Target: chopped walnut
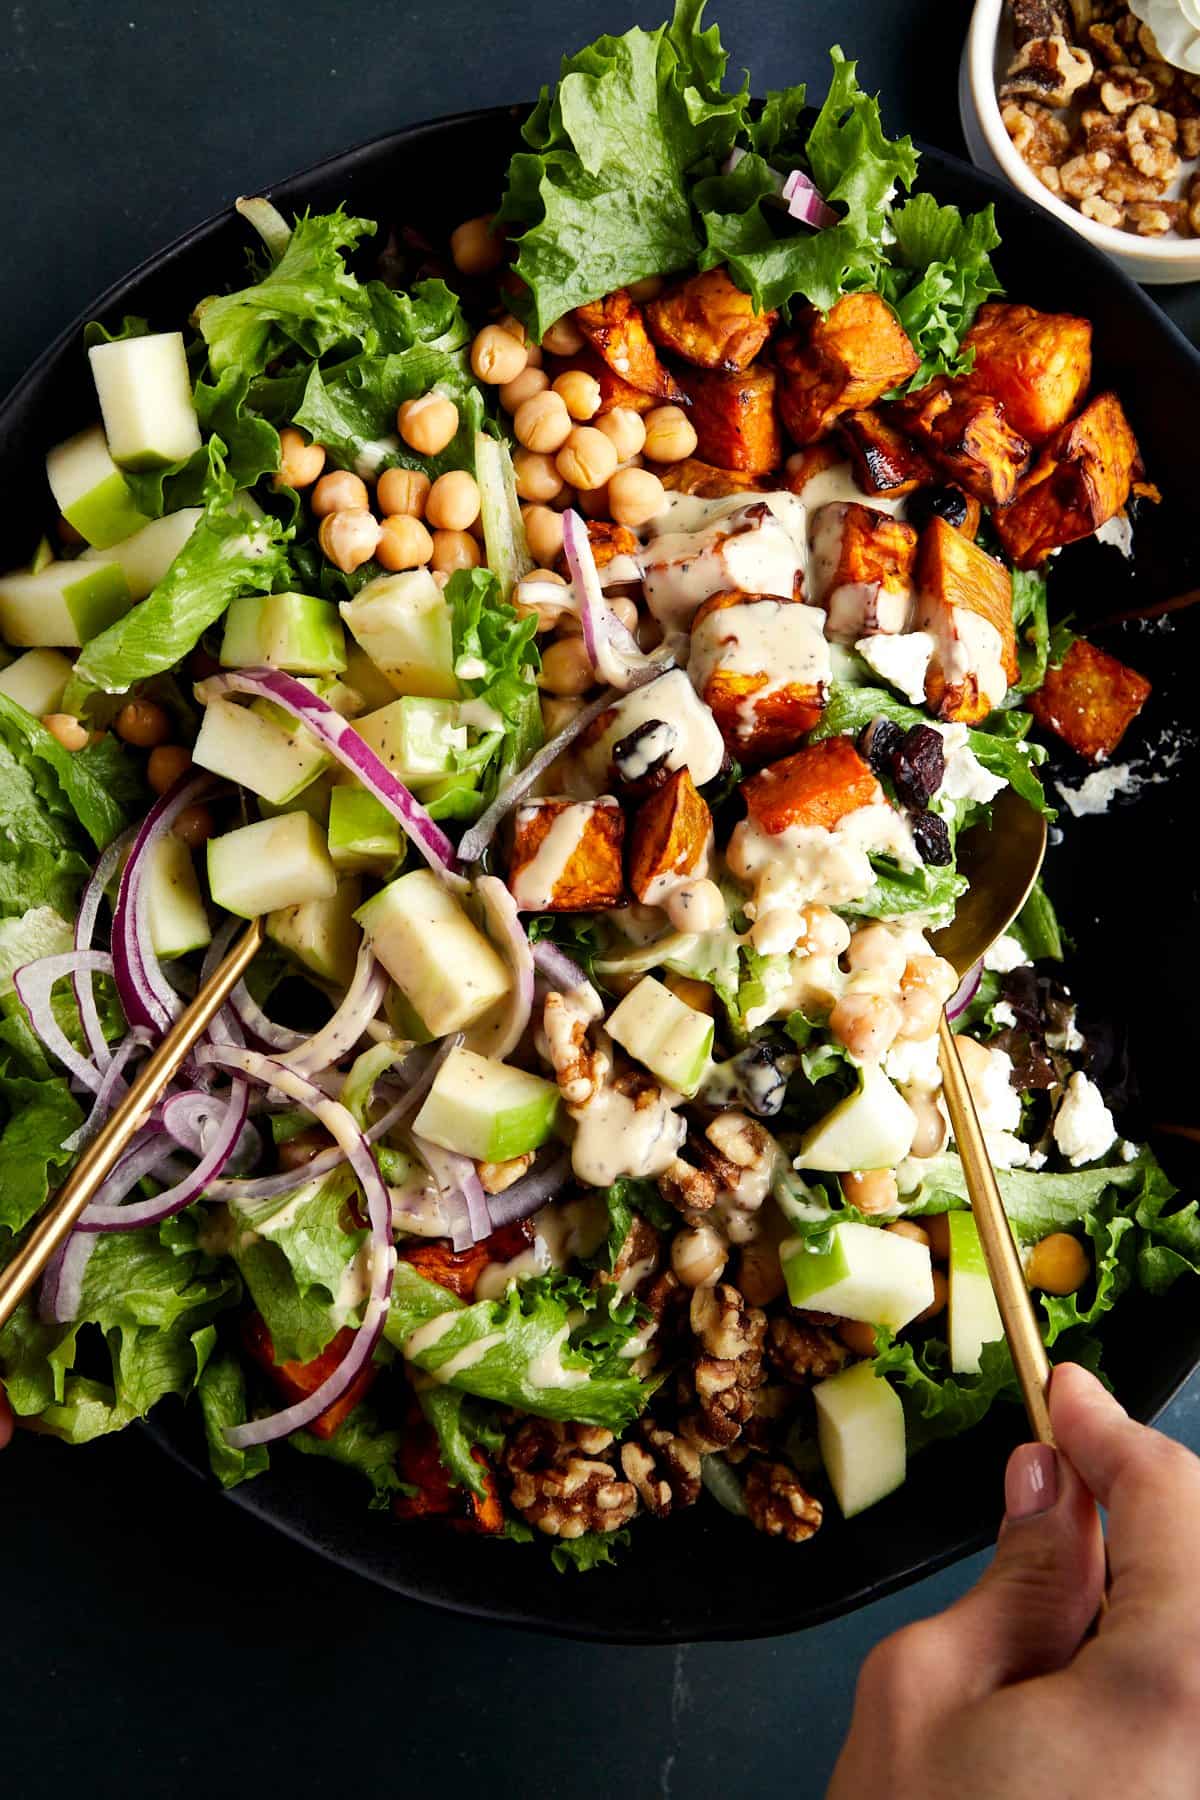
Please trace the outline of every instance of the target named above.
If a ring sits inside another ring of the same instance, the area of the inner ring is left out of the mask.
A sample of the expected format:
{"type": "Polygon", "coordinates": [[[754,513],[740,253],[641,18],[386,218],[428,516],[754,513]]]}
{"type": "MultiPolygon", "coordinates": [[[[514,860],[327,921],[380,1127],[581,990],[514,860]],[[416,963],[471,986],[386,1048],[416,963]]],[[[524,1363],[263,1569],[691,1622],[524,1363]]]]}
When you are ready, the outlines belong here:
{"type": "Polygon", "coordinates": [[[502,1162],[484,1162],[476,1164],[481,1186],[486,1194],[495,1195],[514,1185],[532,1166],[535,1154],[531,1151],[502,1162]]]}
{"type": "Polygon", "coordinates": [[[1178,135],[1178,130],[1174,117],[1163,110],[1147,105],[1138,105],[1130,112],[1126,128],[1129,160],[1138,171],[1165,183],[1172,181],[1179,170],[1179,158],[1174,148],[1178,135]]]}
{"type": "Polygon", "coordinates": [[[633,1485],[647,1510],[658,1517],[665,1517],[674,1509],[689,1506],[696,1502],[701,1489],[701,1459],[697,1450],[680,1437],[649,1420],[642,1420],[636,1437],[624,1443],[621,1450],[621,1466],[626,1477],[633,1485]]]}
{"type": "Polygon", "coordinates": [[[1108,113],[1118,115],[1127,111],[1132,107],[1150,102],[1155,98],[1156,91],[1155,84],[1128,64],[1118,64],[1113,66],[1106,77],[1101,81],[1099,91],[1101,104],[1108,113]]]}
{"type": "Polygon", "coordinates": [[[1106,21],[1091,23],[1087,29],[1087,36],[1091,47],[1110,67],[1127,63],[1127,47],[1117,40],[1115,29],[1112,23],[1106,21]]]}
{"type": "Polygon", "coordinates": [[[1058,35],[1066,37],[1070,33],[1072,22],[1069,9],[1064,0],[1013,0],[1011,8],[1015,43],[1018,49],[1032,40],[1058,35]]]}
{"type": "Polygon", "coordinates": [[[634,1213],[629,1230],[615,1260],[611,1275],[604,1278],[621,1285],[624,1291],[638,1287],[657,1270],[660,1252],[660,1241],[657,1233],[644,1217],[634,1213]]]}
{"type": "Polygon", "coordinates": [[[678,1395],[682,1415],[679,1432],[701,1454],[725,1448],[736,1441],[754,1409],[754,1393],[764,1380],[763,1357],[766,1317],[759,1309],[748,1307],[739,1292],[728,1284],[719,1284],[714,1288],[696,1289],[690,1297],[690,1323],[703,1351],[690,1369],[679,1376],[678,1395]]]}
{"type": "Polygon", "coordinates": [[[1034,99],[1050,106],[1066,106],[1076,92],[1092,81],[1093,63],[1087,51],[1072,45],[1062,34],[1047,37],[1029,40],[1019,50],[999,89],[1001,99],[1034,99]]]}
{"type": "Polygon", "coordinates": [[[773,1317],[769,1327],[768,1357],[771,1364],[792,1383],[805,1383],[835,1374],[846,1362],[848,1351],[829,1329],[800,1315],[773,1317]]]}
{"type": "Polygon", "coordinates": [[[590,1008],[575,999],[551,990],[546,996],[543,1013],[543,1030],[548,1056],[565,1103],[572,1108],[584,1107],[603,1084],[610,1068],[609,1057],[590,1043],[588,1032],[592,1017],[590,1008]]]}
{"type": "Polygon", "coordinates": [[[692,1330],[707,1354],[720,1359],[735,1359],[749,1352],[761,1352],[766,1329],[765,1313],[748,1306],[738,1289],[727,1283],[720,1283],[713,1287],[701,1287],[693,1291],[690,1303],[690,1321],[692,1330]]]}
{"type": "Polygon", "coordinates": [[[1187,193],[1185,214],[1189,232],[1200,237],[1200,172],[1191,177],[1187,193]]]}
{"type": "Polygon", "coordinates": [[[754,1452],[768,1454],[776,1448],[797,1408],[799,1397],[795,1385],[780,1381],[767,1381],[754,1391],[752,1413],[744,1425],[741,1438],[731,1453],[731,1460],[736,1460],[744,1445],[747,1454],[754,1452]]]}
{"type": "Polygon", "coordinates": [[[1148,201],[1130,203],[1125,210],[1126,220],[1133,225],[1140,236],[1162,236],[1175,227],[1180,207],[1177,202],[1148,201]]]}
{"type": "Polygon", "coordinates": [[[782,1536],[793,1542],[802,1542],[812,1537],[821,1526],[823,1515],[821,1503],[806,1491],[787,1464],[760,1458],[751,1464],[745,1482],[744,1495],[749,1516],[756,1529],[775,1536],[782,1536]]]}
{"type": "Polygon", "coordinates": [[[1075,157],[1063,165],[1060,171],[1062,190],[1073,199],[1080,202],[1084,199],[1100,193],[1113,158],[1105,151],[1093,151],[1075,157]]]}
{"type": "Polygon", "coordinates": [[[1099,108],[1086,108],[1080,113],[1079,123],[1083,133],[1083,153],[1104,152],[1111,158],[1117,158],[1123,155],[1125,146],[1125,123],[1110,112],[1099,108]]]}
{"type": "Polygon", "coordinates": [[[1082,214],[1097,223],[1112,228],[1120,228],[1124,219],[1124,213],[1121,207],[1112,203],[1101,195],[1096,194],[1085,196],[1080,202],[1079,210],[1082,214]]]}
{"type": "Polygon", "coordinates": [[[638,1508],[636,1488],[619,1478],[611,1463],[598,1458],[613,1442],[612,1434],[600,1428],[525,1418],[504,1447],[504,1466],[512,1478],[510,1502],[526,1521],[548,1535],[571,1539],[590,1531],[613,1531],[628,1523],[638,1508]]]}
{"type": "Polygon", "coordinates": [[[1179,148],[1182,155],[1190,160],[1200,156],[1200,116],[1187,116],[1179,118],[1179,148]]]}
{"type": "Polygon", "coordinates": [[[1070,140],[1069,128],[1051,110],[1032,101],[1021,102],[1009,101],[1002,106],[1002,119],[1013,143],[1026,162],[1035,169],[1060,160],[1066,155],[1070,140]]]}

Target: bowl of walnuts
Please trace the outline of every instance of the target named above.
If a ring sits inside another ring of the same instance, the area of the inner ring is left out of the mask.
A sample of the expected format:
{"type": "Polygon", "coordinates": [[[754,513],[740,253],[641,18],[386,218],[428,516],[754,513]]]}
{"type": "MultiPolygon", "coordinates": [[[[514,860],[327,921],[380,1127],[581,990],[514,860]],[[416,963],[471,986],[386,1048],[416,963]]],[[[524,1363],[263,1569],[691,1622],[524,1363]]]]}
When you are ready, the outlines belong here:
{"type": "Polygon", "coordinates": [[[1006,179],[1117,260],[1126,272],[1145,285],[1200,280],[1200,4],[1189,0],[976,0],[961,65],[959,98],[964,133],[975,165],[1006,179]]]}

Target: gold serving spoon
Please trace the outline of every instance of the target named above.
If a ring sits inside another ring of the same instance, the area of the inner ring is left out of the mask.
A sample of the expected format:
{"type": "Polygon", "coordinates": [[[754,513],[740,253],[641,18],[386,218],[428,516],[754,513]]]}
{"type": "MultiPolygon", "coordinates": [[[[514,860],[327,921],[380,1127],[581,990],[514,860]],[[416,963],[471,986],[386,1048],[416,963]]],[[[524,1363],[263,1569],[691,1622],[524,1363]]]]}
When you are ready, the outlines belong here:
{"type": "Polygon", "coordinates": [[[201,1034],[206,1029],[245,972],[262,943],[262,924],[256,920],[250,924],[141,1068],[125,1096],[81,1156],[75,1168],[8,1265],[0,1271],[0,1328],[6,1323],[21,1300],[77,1224],[81,1216],[201,1034]]]}
{"type": "MultiPolygon", "coordinates": [[[[1050,1366],[1021,1262],[949,1020],[944,1010],[939,1023],[939,1046],[943,1091],[988,1271],[1034,1436],[1040,1443],[1055,1444],[1048,1409],[1050,1366]]],[[[963,976],[1004,932],[1020,912],[1039,874],[1046,848],[1046,822],[1009,787],[996,798],[990,826],[981,823],[963,834],[957,844],[957,865],[970,882],[949,925],[930,935],[931,946],[963,976]]]]}

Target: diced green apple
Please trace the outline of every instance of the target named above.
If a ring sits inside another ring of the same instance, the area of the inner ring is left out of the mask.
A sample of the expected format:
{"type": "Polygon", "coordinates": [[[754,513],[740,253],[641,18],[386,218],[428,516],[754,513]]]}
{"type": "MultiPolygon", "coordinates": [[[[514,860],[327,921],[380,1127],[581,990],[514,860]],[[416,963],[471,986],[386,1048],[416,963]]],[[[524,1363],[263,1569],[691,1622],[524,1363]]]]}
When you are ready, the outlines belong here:
{"type": "Polygon", "coordinates": [[[329,760],[327,754],[303,728],[285,730],[274,718],[264,715],[257,702],[248,707],[219,697],[208,703],[193,751],[194,764],[243,785],[275,806],[282,806],[297,798],[325,769],[329,760]]]}
{"type": "Polygon", "coordinates": [[[236,598],[226,613],[220,656],[221,666],[239,668],[266,665],[297,674],[334,675],[345,670],[344,632],[334,603],[294,592],[277,594],[236,598]]]}
{"type": "Polygon", "coordinates": [[[154,847],[147,868],[147,922],[153,949],[160,958],[172,958],[205,947],[211,942],[212,932],[190,851],[182,839],[168,832],[154,847]]]}
{"type": "Polygon", "coordinates": [[[66,685],[72,674],[72,663],[55,649],[33,649],[18,657],[0,673],[0,692],[39,718],[59,710],[66,685]]]}
{"type": "Polygon", "coordinates": [[[43,536],[36,547],[28,566],[28,572],[36,574],[51,564],[55,559],[55,552],[48,538],[43,536]]]}
{"type": "Polygon", "coordinates": [[[358,709],[360,713],[376,710],[391,703],[396,696],[396,689],[357,642],[352,637],[345,645],[346,663],[344,677],[346,684],[360,696],[362,704],[358,709]]]}
{"type": "Polygon", "coordinates": [[[931,1258],[928,1246],[878,1227],[847,1220],[831,1228],[829,1248],[820,1252],[810,1251],[802,1238],[786,1239],[780,1247],[780,1260],[792,1306],[900,1330],[932,1304],[934,1295],[931,1258]]]}
{"type": "Polygon", "coordinates": [[[164,577],[203,516],[203,508],[188,507],[154,520],[133,535],[105,550],[89,549],[81,553],[80,562],[114,564],[122,569],[134,601],[146,598],[164,577]]]}
{"type": "Polygon", "coordinates": [[[328,841],[331,858],[339,871],[368,871],[383,876],[394,872],[405,851],[406,841],[396,818],[373,794],[353,783],[334,787],[329,796],[328,841]]]}
{"type": "Polygon", "coordinates": [[[91,545],[102,548],[114,545],[144,527],[149,520],[137,507],[124,475],[111,458],[103,428],[97,424],[53,447],[46,457],[47,478],[57,507],[65,519],[91,545]]]}
{"type": "Polygon", "coordinates": [[[975,1221],[971,1211],[955,1210],[947,1215],[950,1243],[948,1295],[948,1330],[951,1368],[954,1373],[978,1373],[983,1345],[1003,1339],[1004,1330],[975,1221]]]}
{"type": "Polygon", "coordinates": [[[466,1027],[510,991],[512,977],[505,963],[447,888],[430,870],[416,870],[393,881],[359,909],[357,917],[377,956],[432,1035],[440,1036],[466,1027]]]}
{"type": "Polygon", "coordinates": [[[376,667],[387,677],[396,693],[451,699],[458,697],[460,689],[455,675],[451,610],[429,569],[424,568],[379,577],[364,586],[353,600],[340,605],[342,619],[376,667]]]}
{"type": "Polygon", "coordinates": [[[302,810],[310,814],[322,828],[327,828],[332,793],[339,778],[340,771],[325,770],[289,801],[278,805],[259,796],[259,814],[266,819],[289,811],[302,810]]]}
{"type": "Polygon", "coordinates": [[[182,332],[168,332],[118,340],[93,346],[88,355],[98,395],[110,454],[117,465],[130,470],[156,469],[185,459],[201,446],[201,435],[193,401],[191,381],[182,332]]]}
{"type": "Polygon", "coordinates": [[[337,875],[330,860],[322,830],[306,812],[291,812],[273,819],[261,820],[209,840],[207,850],[208,878],[213,901],[226,910],[248,919],[310,901],[332,898],[337,888],[337,875]]]}
{"type": "Polygon", "coordinates": [[[467,749],[467,727],[456,724],[457,712],[455,702],[413,695],[394,700],[388,706],[357,719],[354,727],[385,764],[402,782],[418,788],[452,772],[456,753],[467,749]]]}
{"type": "Polygon", "coordinates": [[[266,919],[266,934],[281,948],[320,979],[346,987],[353,976],[362,937],[361,931],[353,916],[361,901],[361,883],[354,878],[340,880],[336,891],[331,897],[315,899],[272,912],[266,919]]]}
{"type": "Polygon", "coordinates": [[[873,1364],[863,1361],[815,1385],[813,1393],[817,1416],[818,1442],[824,1466],[843,1516],[850,1519],[901,1487],[906,1477],[906,1440],[903,1404],[888,1380],[875,1374],[873,1364]]]}
{"type": "Polygon", "coordinates": [[[714,1032],[714,1022],[690,1007],[652,976],[646,976],[625,996],[606,1023],[609,1035],[669,1087],[690,1098],[698,1091],[708,1067],[714,1032]]]}
{"type": "Polygon", "coordinates": [[[133,601],[124,573],[118,566],[82,559],[51,563],[36,573],[15,572],[0,577],[0,635],[12,646],[79,648],[127,613],[133,601]]]}
{"type": "Polygon", "coordinates": [[[502,1162],[538,1148],[552,1135],[558,1114],[559,1094],[555,1083],[459,1047],[445,1060],[413,1125],[414,1133],[450,1151],[482,1161],[502,1162]]]}
{"type": "Polygon", "coordinates": [[[797,1168],[839,1173],[893,1168],[909,1154],[916,1131],[916,1115],[877,1064],[867,1063],[861,1069],[861,1087],[841,1101],[801,1138],[796,1159],[797,1168]]]}

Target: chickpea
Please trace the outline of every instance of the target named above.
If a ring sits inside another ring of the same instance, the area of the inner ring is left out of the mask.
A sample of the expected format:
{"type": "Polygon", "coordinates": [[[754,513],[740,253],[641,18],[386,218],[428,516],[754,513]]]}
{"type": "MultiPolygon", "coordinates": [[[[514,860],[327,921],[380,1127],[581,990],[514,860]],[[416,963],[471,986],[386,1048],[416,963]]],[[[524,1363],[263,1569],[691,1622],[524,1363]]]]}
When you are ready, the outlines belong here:
{"type": "Polygon", "coordinates": [[[805,930],[799,935],[797,947],[807,955],[835,957],[841,955],[850,942],[850,928],[830,907],[815,903],[809,903],[800,910],[805,930]]]}
{"type": "Polygon", "coordinates": [[[556,466],[555,460],[550,456],[520,448],[512,455],[517,493],[521,499],[532,502],[546,502],[552,500],[563,488],[563,479],[556,466]]]}
{"type": "Polygon", "coordinates": [[[405,443],[420,456],[435,456],[445,450],[458,431],[459,419],[457,407],[448,397],[434,390],[427,394],[402,403],[397,411],[397,428],[405,443]]]}
{"type": "Polygon", "coordinates": [[[903,974],[907,960],[905,950],[894,934],[882,923],[873,923],[855,932],[846,951],[846,963],[853,973],[868,973],[879,978],[887,987],[897,984],[903,974]]]}
{"type": "Polygon", "coordinates": [[[559,474],[583,493],[604,487],[616,471],[618,460],[617,452],[610,438],[594,427],[576,425],[557,454],[556,463],[559,474]]]}
{"type": "Polygon", "coordinates": [[[626,596],[616,596],[609,601],[610,609],[618,621],[632,634],[638,626],[639,616],[636,601],[626,596]]]}
{"type": "Polygon", "coordinates": [[[837,1001],[830,1014],[829,1025],[832,1033],[858,1061],[878,1061],[894,1041],[900,1024],[900,1011],[895,1002],[885,996],[863,993],[848,993],[837,1001]]]}
{"type": "Polygon", "coordinates": [[[569,484],[564,482],[555,495],[550,498],[547,503],[555,512],[562,513],[569,509],[577,507],[579,497],[574,488],[569,484]]]}
{"type": "Polygon", "coordinates": [[[665,284],[662,276],[654,275],[628,285],[627,291],[631,299],[638,303],[643,303],[658,297],[663,290],[665,284]]]}
{"type": "Polygon", "coordinates": [[[671,891],[666,900],[666,912],[671,923],[677,930],[704,934],[719,929],[726,921],[726,907],[724,898],[717,884],[708,879],[697,879],[683,883],[671,891]]]}
{"type": "Polygon", "coordinates": [[[595,684],[595,676],[581,636],[572,636],[559,639],[552,643],[543,654],[539,685],[553,694],[564,696],[582,694],[595,684]]]}
{"type": "Polygon", "coordinates": [[[708,983],[667,971],[663,977],[664,985],[679,999],[693,1010],[711,1017],[715,1010],[713,990],[708,983]]]}
{"type": "Polygon", "coordinates": [[[948,1138],[948,1125],[940,1104],[933,1094],[915,1088],[905,1089],[905,1098],[916,1119],[916,1129],[910,1154],[919,1158],[937,1155],[944,1149],[948,1138]]]}
{"type": "Polygon", "coordinates": [[[1026,1276],[1029,1286],[1054,1295],[1063,1296],[1075,1292],[1084,1285],[1091,1272],[1091,1264],[1087,1251],[1078,1239],[1064,1231],[1049,1235],[1034,1245],[1026,1266],[1026,1276]]]}
{"type": "Polygon", "coordinates": [[[527,357],[527,368],[541,370],[543,362],[543,353],[540,346],[526,341],[527,357]]]}
{"type": "Polygon", "coordinates": [[[364,507],[330,513],[323,518],[318,534],[319,545],[326,558],[343,572],[352,572],[374,556],[381,539],[382,527],[371,512],[364,507]]]}
{"type": "Polygon", "coordinates": [[[930,1304],[910,1322],[915,1325],[923,1323],[941,1314],[948,1304],[949,1286],[947,1276],[941,1269],[935,1268],[932,1270],[933,1298],[930,1304]]]}
{"type": "Polygon", "coordinates": [[[365,509],[369,507],[369,495],[366,485],[359,476],[350,471],[334,470],[319,479],[313,489],[310,506],[315,517],[323,518],[336,512],[365,509]]]}
{"type": "Polygon", "coordinates": [[[437,529],[465,532],[480,515],[480,492],[474,477],[466,470],[454,470],[442,475],[433,484],[426,501],[425,515],[429,524],[437,529]]]}
{"type": "Polygon", "coordinates": [[[462,222],[450,236],[451,255],[456,269],[466,276],[480,276],[496,268],[504,257],[504,242],[501,235],[491,230],[492,215],[481,215],[462,222]]]}
{"type": "Polygon", "coordinates": [[[278,1161],[281,1169],[290,1171],[299,1169],[333,1146],[333,1141],[325,1131],[318,1127],[312,1127],[298,1133],[281,1144],[278,1151],[278,1161]]]}
{"type": "Polygon", "coordinates": [[[150,787],[159,795],[166,793],[192,765],[191,752],[183,745],[165,744],[152,749],[147,765],[147,777],[150,787]]]}
{"type": "Polygon", "coordinates": [[[651,471],[631,467],[617,470],[608,484],[609,507],[613,520],[619,524],[635,528],[644,524],[662,511],[666,503],[665,489],[659,477],[651,471]]]}
{"type": "Polygon", "coordinates": [[[935,993],[925,988],[913,988],[901,998],[901,1026],[898,1034],[901,1039],[923,1042],[933,1035],[937,1029],[942,1010],[942,1006],[935,993]]]}
{"type": "Polygon", "coordinates": [[[865,1358],[873,1358],[876,1353],[875,1335],[876,1327],[868,1322],[840,1319],[835,1328],[836,1336],[854,1355],[865,1358]]]}
{"type": "Polygon", "coordinates": [[[544,370],[528,364],[513,380],[502,385],[499,390],[501,405],[511,414],[515,414],[524,402],[549,388],[549,379],[544,370]]]}
{"type": "Polygon", "coordinates": [[[459,570],[479,567],[482,559],[479,546],[469,532],[447,529],[436,531],[433,536],[432,566],[435,572],[452,574],[459,570]]]}
{"type": "Polygon", "coordinates": [[[397,514],[386,517],[381,523],[375,555],[382,567],[391,573],[427,565],[433,557],[434,540],[426,526],[420,519],[408,514],[397,514]]]}
{"type": "Polygon", "coordinates": [[[472,371],[480,381],[498,386],[515,379],[527,365],[527,356],[524,344],[498,325],[491,325],[483,328],[477,335],[472,345],[470,359],[472,371]]]}
{"type": "Polygon", "coordinates": [[[136,699],[128,702],[121,708],[114,722],[114,730],[122,740],[138,748],[152,749],[166,743],[170,735],[171,721],[166,709],[154,701],[136,699]]]}
{"type": "Polygon", "coordinates": [[[197,804],[184,809],[179,813],[172,828],[173,835],[179,838],[192,850],[212,837],[214,822],[208,807],[202,804],[197,804]]]}
{"type": "Polygon", "coordinates": [[[917,1222],[906,1219],[902,1219],[888,1225],[885,1229],[892,1234],[903,1237],[929,1248],[930,1241],[928,1233],[917,1222]]]}
{"type": "Polygon", "coordinates": [[[544,692],[540,697],[540,706],[545,736],[548,741],[558,735],[581,710],[582,702],[577,696],[555,696],[544,692]]]}
{"type": "Polygon", "coordinates": [[[869,1216],[888,1212],[898,1205],[898,1188],[894,1172],[889,1169],[845,1173],[840,1177],[843,1193],[848,1204],[869,1216]]]}
{"type": "Polygon", "coordinates": [[[378,478],[376,496],[381,515],[385,517],[404,515],[419,518],[423,517],[431,486],[430,478],[422,472],[395,467],[384,470],[378,478]]]}
{"type": "Polygon", "coordinates": [[[702,1224],[681,1230],[675,1234],[671,1246],[671,1267],[678,1279],[687,1289],[715,1285],[720,1278],[726,1264],[728,1252],[725,1242],[711,1226],[702,1224]]]}
{"type": "Polygon", "coordinates": [[[86,727],[74,716],[64,713],[51,713],[42,716],[41,723],[65,751],[76,752],[85,747],[89,740],[89,733],[86,727]]]}
{"type": "Polygon", "coordinates": [[[644,453],[650,461],[666,463],[682,461],[695,453],[698,441],[696,432],[686,414],[679,406],[670,405],[654,408],[646,415],[644,453]]]}
{"type": "Polygon", "coordinates": [[[327,458],[324,446],[309,442],[297,428],[288,425],[280,431],[280,467],[273,481],[276,487],[287,486],[299,491],[311,486],[321,475],[327,458]]]}
{"type": "Polygon", "coordinates": [[[614,445],[620,463],[624,464],[642,452],[646,439],[646,428],[642,415],[630,408],[617,407],[600,416],[596,422],[596,428],[604,433],[614,445]]]}
{"type": "Polygon", "coordinates": [[[545,505],[527,505],[522,510],[528,546],[531,554],[539,565],[551,566],[561,553],[563,544],[563,525],[561,516],[545,505]]]}
{"type": "Polygon", "coordinates": [[[555,379],[553,389],[562,399],[572,419],[579,421],[588,421],[598,412],[602,396],[599,382],[583,370],[573,369],[564,372],[555,379]]]}
{"type": "Polygon", "coordinates": [[[924,1222],[924,1228],[929,1239],[933,1259],[937,1262],[947,1262],[950,1254],[950,1234],[948,1214],[928,1215],[924,1222]]]}
{"type": "Polygon", "coordinates": [[[575,355],[583,348],[585,340],[571,314],[566,314],[549,326],[544,333],[541,341],[543,350],[555,356],[563,357],[575,355]]]}
{"type": "Polygon", "coordinates": [[[524,322],[513,314],[509,313],[504,315],[496,322],[499,328],[511,336],[528,351],[529,347],[528,333],[524,322]]]}
{"type": "Polygon", "coordinates": [[[786,1285],[776,1244],[768,1238],[759,1238],[748,1243],[742,1248],[739,1261],[738,1286],[748,1304],[759,1307],[767,1306],[784,1293],[786,1285]]]}
{"type": "Polygon", "coordinates": [[[910,959],[906,964],[900,980],[901,993],[906,996],[917,991],[930,992],[936,998],[939,1008],[943,1007],[955,992],[959,984],[959,977],[951,964],[945,959],[930,955],[910,959]]]}
{"type": "Polygon", "coordinates": [[[551,389],[535,395],[521,404],[513,420],[513,429],[519,443],[526,448],[539,453],[552,454],[560,449],[572,433],[572,422],[563,399],[551,389]]]}

